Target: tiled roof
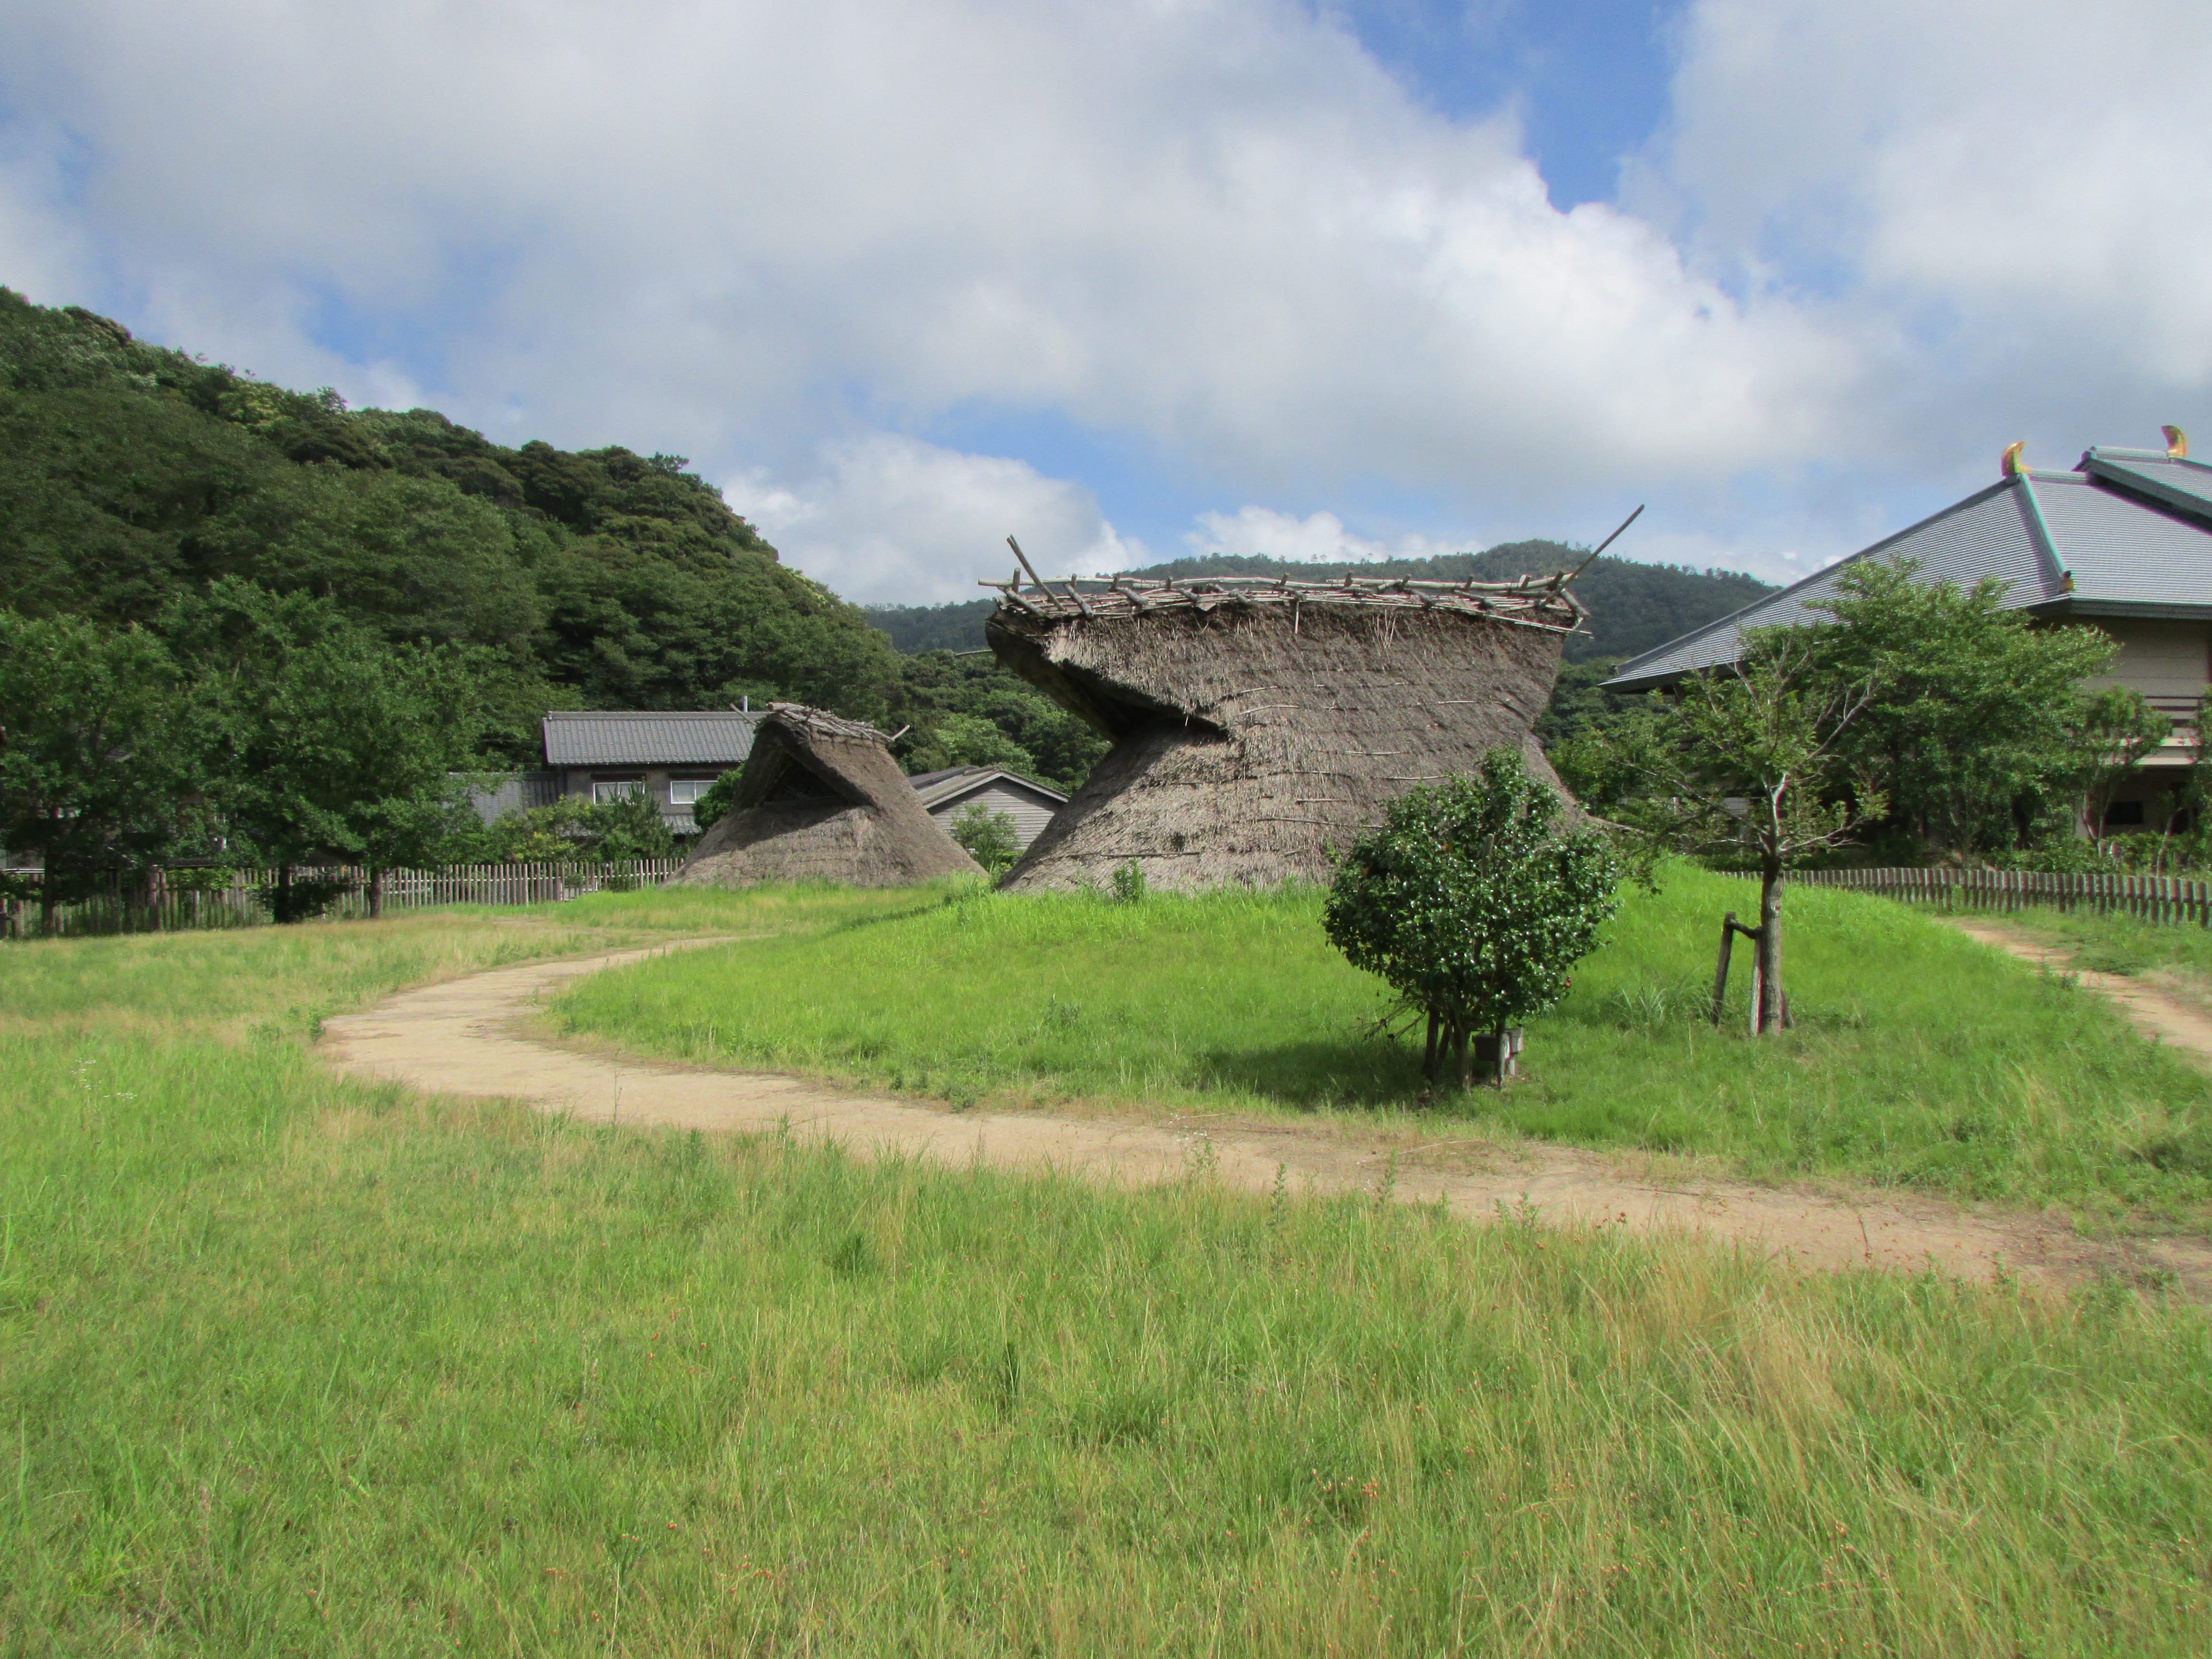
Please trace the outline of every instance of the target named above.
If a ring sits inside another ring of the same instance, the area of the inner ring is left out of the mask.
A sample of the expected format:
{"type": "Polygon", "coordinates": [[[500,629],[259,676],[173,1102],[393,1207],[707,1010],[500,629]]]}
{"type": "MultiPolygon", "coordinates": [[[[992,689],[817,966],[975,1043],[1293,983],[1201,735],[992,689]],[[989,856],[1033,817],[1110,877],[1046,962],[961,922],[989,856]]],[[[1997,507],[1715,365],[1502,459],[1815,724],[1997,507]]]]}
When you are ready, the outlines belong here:
{"type": "Polygon", "coordinates": [[[908,780],[927,808],[1002,780],[1060,805],[1068,799],[1063,793],[1049,786],[1001,769],[985,766],[968,766],[914,775],[908,780]]]}
{"type": "Polygon", "coordinates": [[[707,765],[736,766],[750,752],[755,724],[761,715],[726,709],[716,711],[557,711],[545,715],[543,726],[546,762],[553,767],[707,765]]]}
{"type": "Polygon", "coordinates": [[[2044,616],[2118,614],[2212,617],[2212,468],[2158,453],[2091,449],[2076,471],[2039,471],[2010,477],[1784,591],[1626,662],[1607,686],[1618,690],[1645,690],[1739,659],[1744,629],[1823,620],[1813,604],[1834,596],[1842,574],[1858,561],[1915,559],[1926,580],[1969,586],[1989,575],[2007,583],[2006,605],[2044,616]]]}

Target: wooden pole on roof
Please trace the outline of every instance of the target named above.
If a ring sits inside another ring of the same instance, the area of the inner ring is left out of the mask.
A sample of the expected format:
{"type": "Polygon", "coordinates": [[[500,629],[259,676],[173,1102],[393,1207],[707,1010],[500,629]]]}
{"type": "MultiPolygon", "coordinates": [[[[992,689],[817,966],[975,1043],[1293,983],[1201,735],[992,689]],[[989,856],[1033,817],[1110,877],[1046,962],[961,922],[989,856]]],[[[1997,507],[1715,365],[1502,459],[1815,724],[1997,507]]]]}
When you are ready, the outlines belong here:
{"type": "Polygon", "coordinates": [[[1030,563],[1015,538],[1010,533],[1006,539],[1023,570],[1028,574],[1033,584],[1042,591],[1046,586],[1030,563]]]}
{"type": "Polygon", "coordinates": [[[1567,575],[1559,585],[1563,587],[1576,580],[1589,566],[1600,555],[1631,526],[1644,509],[1644,504],[1640,504],[1622,524],[1593,550],[1572,573],[1567,575]]]}

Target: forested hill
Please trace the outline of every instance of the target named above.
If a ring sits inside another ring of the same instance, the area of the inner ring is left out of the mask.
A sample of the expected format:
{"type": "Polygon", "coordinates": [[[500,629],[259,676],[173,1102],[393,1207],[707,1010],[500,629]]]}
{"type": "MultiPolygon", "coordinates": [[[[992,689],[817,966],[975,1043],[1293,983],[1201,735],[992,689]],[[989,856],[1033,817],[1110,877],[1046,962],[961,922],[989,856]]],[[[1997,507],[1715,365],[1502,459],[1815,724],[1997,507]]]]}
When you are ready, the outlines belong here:
{"type": "Polygon", "coordinates": [[[333,392],[299,393],[137,340],[119,325],[79,308],[45,309],[0,288],[0,606],[35,615],[79,614],[110,623],[152,622],[171,601],[223,575],[324,596],[387,637],[488,647],[501,665],[513,744],[526,749],[546,707],[716,708],[749,694],[811,702],[860,717],[884,719],[899,702],[896,661],[860,611],[778,562],[775,550],[678,456],[642,457],[620,447],[567,453],[539,441],[505,448],[431,410],[350,410],[333,392]]]}
{"type": "MultiPolygon", "coordinates": [[[[1772,588],[1752,577],[1727,571],[1699,571],[1606,556],[1595,560],[1577,580],[1574,590],[1591,611],[1589,635],[1571,637],[1565,654],[1571,661],[1631,657],[1750,603],[1772,588]]],[[[1122,574],[1147,578],[1189,578],[1212,575],[1286,576],[1325,581],[1347,574],[1389,579],[1501,580],[1575,567],[1588,552],[1556,541],[1532,540],[1425,559],[1352,563],[1292,562],[1264,557],[1218,555],[1185,558],[1122,574]]],[[[978,649],[983,645],[982,625],[994,604],[988,599],[931,607],[877,608],[867,617],[902,651],[978,649]]]]}

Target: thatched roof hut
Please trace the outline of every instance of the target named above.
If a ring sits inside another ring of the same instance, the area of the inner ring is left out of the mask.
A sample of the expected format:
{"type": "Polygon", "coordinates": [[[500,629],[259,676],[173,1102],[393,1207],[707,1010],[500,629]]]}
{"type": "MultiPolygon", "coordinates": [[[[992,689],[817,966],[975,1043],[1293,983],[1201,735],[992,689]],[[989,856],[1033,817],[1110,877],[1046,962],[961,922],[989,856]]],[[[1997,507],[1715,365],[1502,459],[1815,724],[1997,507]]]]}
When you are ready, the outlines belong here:
{"type": "Polygon", "coordinates": [[[1383,803],[1419,783],[1472,772],[1485,754],[1501,746],[1522,750],[1533,773],[1557,783],[1531,732],[1553,690],[1564,638],[1584,616],[1564,574],[1499,584],[1362,580],[1308,584],[1267,578],[1003,583],[986,633],[997,659],[1115,741],[1115,745],[1005,880],[1013,889],[1070,889],[1105,884],[1114,870],[1134,860],[1151,885],[1173,889],[1328,878],[1328,848],[1343,848],[1380,819],[1383,803]]]}
{"type": "Polygon", "coordinates": [[[956,874],[981,875],[982,870],[927,811],[889,750],[887,737],[877,728],[799,705],[776,703],[759,721],[731,811],[704,834],[678,878],[678,883],[737,887],[772,881],[828,880],[862,886],[907,885],[956,874]]]}

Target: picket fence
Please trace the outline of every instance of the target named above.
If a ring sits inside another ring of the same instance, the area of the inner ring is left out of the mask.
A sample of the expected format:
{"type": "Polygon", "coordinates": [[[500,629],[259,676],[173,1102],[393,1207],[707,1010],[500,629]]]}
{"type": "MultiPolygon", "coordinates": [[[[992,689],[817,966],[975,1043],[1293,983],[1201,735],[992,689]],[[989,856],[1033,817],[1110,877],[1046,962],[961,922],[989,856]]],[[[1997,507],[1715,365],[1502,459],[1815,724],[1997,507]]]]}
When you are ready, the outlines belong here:
{"type": "MultiPolygon", "coordinates": [[[[42,928],[37,893],[0,898],[0,939],[236,927],[266,924],[270,919],[267,895],[278,883],[275,870],[239,870],[212,887],[193,879],[202,872],[156,872],[150,884],[140,878],[127,890],[118,877],[109,891],[55,906],[49,928],[42,928]]],[[[608,863],[515,863],[387,870],[381,875],[380,910],[385,915],[445,904],[520,905],[560,902],[587,893],[660,886],[677,872],[683,860],[674,858],[608,863]]],[[[343,889],[321,914],[326,919],[358,919],[369,914],[371,872],[357,866],[294,866],[294,883],[335,882],[343,889]]]]}
{"type": "Polygon", "coordinates": [[[1982,869],[1881,868],[1813,870],[1791,872],[1791,882],[1874,892],[1905,901],[1979,910],[2010,911],[2029,907],[2125,914],[2147,921],[2212,927],[2212,882],[2181,878],[2114,873],[2073,874],[1982,869]]]}

